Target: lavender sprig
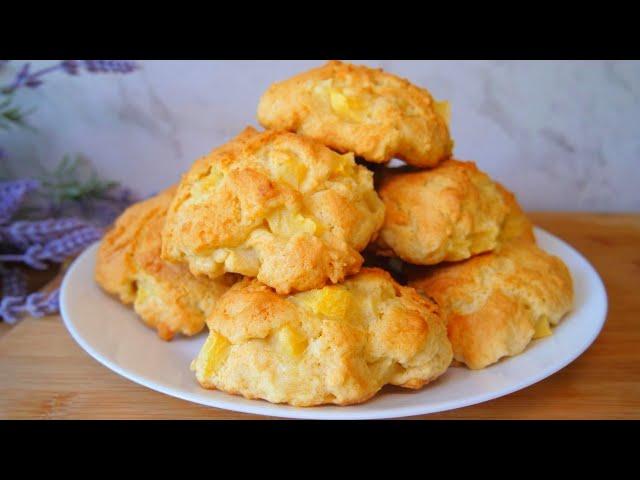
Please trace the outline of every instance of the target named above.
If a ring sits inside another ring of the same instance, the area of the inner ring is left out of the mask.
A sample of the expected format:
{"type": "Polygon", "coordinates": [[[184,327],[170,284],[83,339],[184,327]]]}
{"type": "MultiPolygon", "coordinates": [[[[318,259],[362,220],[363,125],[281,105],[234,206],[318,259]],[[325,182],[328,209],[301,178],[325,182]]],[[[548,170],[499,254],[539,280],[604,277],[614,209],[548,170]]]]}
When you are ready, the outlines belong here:
{"type": "Polygon", "coordinates": [[[40,185],[38,181],[30,179],[23,179],[14,181],[0,182],[0,225],[7,223],[16,212],[23,202],[26,195],[31,192],[37,189],[40,185]]]}
{"type": "Polygon", "coordinates": [[[36,244],[29,247],[24,253],[18,254],[4,254],[0,255],[0,261],[7,262],[21,262],[26,264],[32,268],[39,270],[43,270],[47,268],[47,262],[61,263],[70,257],[78,254],[91,244],[101,238],[102,234],[102,230],[92,226],[88,226],[67,234],[60,238],[50,241],[43,245],[36,244]]]}
{"type": "Polygon", "coordinates": [[[62,71],[72,75],[76,75],[83,69],[90,73],[117,73],[124,74],[129,73],[139,68],[136,62],[121,60],[65,60],[51,66],[32,72],[30,61],[24,64],[12,82],[1,89],[2,93],[9,94],[23,87],[32,88],[36,88],[43,83],[42,77],[56,71],[62,71]]]}
{"type": "Polygon", "coordinates": [[[75,230],[88,227],[88,223],[76,218],[63,218],[61,219],[52,219],[31,221],[25,220],[21,221],[17,221],[5,226],[0,226],[0,243],[4,242],[18,248],[24,249],[33,244],[42,244],[59,238],[75,230]]]}
{"type": "Polygon", "coordinates": [[[45,68],[32,73],[30,70],[31,68],[31,63],[27,61],[20,69],[13,82],[2,89],[2,93],[9,94],[21,87],[25,86],[29,88],[36,88],[42,84],[40,77],[60,68],[58,65],[45,68]]]}
{"type": "Polygon", "coordinates": [[[27,282],[24,274],[19,268],[7,268],[0,265],[0,279],[2,287],[2,292],[4,296],[23,296],[27,294],[27,282]]]}
{"type": "MultiPolygon", "coordinates": [[[[5,266],[4,262],[19,262],[36,269],[46,269],[49,263],[61,263],[79,253],[102,236],[103,227],[109,223],[136,199],[130,190],[121,187],[115,182],[101,181],[93,169],[83,169],[81,160],[65,158],[58,169],[44,174],[40,181],[32,180],[0,181],[0,285],[3,297],[0,301],[0,319],[14,324],[23,313],[38,317],[58,312],[59,305],[59,290],[49,293],[28,293],[24,269],[5,266]],[[36,195],[26,198],[27,194],[35,191],[36,195]]],[[[45,76],[58,70],[71,76],[85,72],[92,74],[127,74],[139,68],[135,62],[115,60],[66,60],[34,71],[30,62],[21,65],[12,82],[0,89],[0,129],[9,129],[15,125],[29,127],[25,119],[31,112],[13,104],[13,94],[18,89],[35,89],[43,84],[45,76]]],[[[0,176],[12,178],[4,160],[0,165],[0,176]]],[[[0,69],[6,66],[9,60],[0,60],[0,69]]],[[[7,157],[0,147],[0,161],[7,157]]]]}
{"type": "Polygon", "coordinates": [[[137,69],[138,65],[134,61],[118,60],[66,60],[61,62],[61,66],[68,74],[75,75],[84,67],[89,73],[119,73],[124,74],[129,73],[137,69]]]}
{"type": "Polygon", "coordinates": [[[20,316],[26,313],[34,317],[41,317],[57,313],[59,306],[60,289],[57,289],[49,293],[37,292],[23,296],[5,296],[0,302],[0,315],[8,324],[14,324],[18,321],[20,316]]]}

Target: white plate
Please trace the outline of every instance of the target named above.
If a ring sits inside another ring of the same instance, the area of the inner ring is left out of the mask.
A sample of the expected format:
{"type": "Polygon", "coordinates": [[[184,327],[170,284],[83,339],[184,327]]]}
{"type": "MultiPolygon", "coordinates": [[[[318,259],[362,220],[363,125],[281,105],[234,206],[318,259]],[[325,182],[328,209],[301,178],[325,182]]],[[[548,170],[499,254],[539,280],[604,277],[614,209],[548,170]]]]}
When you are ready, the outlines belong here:
{"type": "Polygon", "coordinates": [[[463,407],[500,397],[533,384],[553,374],[573,361],[591,345],[604,325],[607,308],[607,298],[603,284],[596,271],[581,255],[563,241],[536,227],[536,238],[543,249],[562,258],[572,273],[575,291],[575,308],[556,328],[552,336],[532,342],[521,355],[505,359],[484,370],[472,371],[465,368],[451,368],[435,382],[418,391],[386,388],[371,400],[363,404],[343,407],[331,406],[300,408],[247,399],[221,392],[201,389],[188,367],[206,338],[205,333],[191,338],[176,337],[171,343],[158,340],[155,331],[145,326],[132,311],[101,291],[93,279],[97,243],[85,251],[74,263],[66,275],[62,285],[61,310],[64,322],[73,337],[91,356],[120,375],[154,390],[193,402],[229,410],[271,416],[313,419],[370,419],[400,417],[431,413],[463,407]]]}

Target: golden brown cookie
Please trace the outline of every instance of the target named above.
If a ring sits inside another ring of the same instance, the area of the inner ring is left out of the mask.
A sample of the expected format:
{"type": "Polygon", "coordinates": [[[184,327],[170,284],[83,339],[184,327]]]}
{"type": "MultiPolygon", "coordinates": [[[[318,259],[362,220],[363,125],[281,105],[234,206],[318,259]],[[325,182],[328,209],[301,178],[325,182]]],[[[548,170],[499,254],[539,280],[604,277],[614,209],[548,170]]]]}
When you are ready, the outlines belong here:
{"type": "Polygon", "coordinates": [[[390,169],[383,179],[378,191],[386,207],[385,221],[373,248],[378,254],[398,257],[407,262],[422,265],[436,264],[445,261],[459,261],[480,253],[494,250],[501,242],[520,236],[532,237],[531,225],[518,205],[513,195],[478,169],[474,162],[466,162],[450,159],[434,169],[426,171],[394,172],[390,169]]]}
{"type": "Polygon", "coordinates": [[[354,162],[353,154],[341,155],[310,139],[292,133],[272,131],[258,132],[250,127],[236,138],[197,161],[183,178],[169,211],[163,234],[162,257],[170,261],[187,263],[194,274],[215,278],[227,271],[253,277],[283,293],[319,288],[328,282],[340,282],[346,275],[356,273],[362,264],[361,252],[374,237],[384,221],[384,206],[373,188],[372,172],[354,162]]]}
{"type": "Polygon", "coordinates": [[[543,337],[551,334],[550,325],[556,325],[571,308],[573,301],[572,277],[561,259],[543,252],[536,244],[526,240],[509,241],[497,251],[480,255],[462,262],[440,265],[423,270],[408,283],[422,294],[435,300],[440,307],[442,318],[447,322],[449,338],[453,346],[454,358],[473,369],[480,369],[496,362],[502,357],[516,355],[523,351],[532,339],[543,337]]]}
{"type": "Polygon", "coordinates": [[[144,227],[152,218],[165,214],[168,204],[176,191],[176,187],[170,187],[159,194],[146,200],[137,203],[129,207],[119,216],[114,225],[104,236],[99,247],[95,272],[95,281],[108,293],[118,296],[122,303],[130,304],[134,302],[136,294],[135,278],[137,271],[134,259],[135,249],[141,232],[144,227]]]}
{"type": "Polygon", "coordinates": [[[177,333],[189,336],[197,334],[204,328],[206,316],[209,315],[218,298],[237,280],[237,275],[227,274],[215,279],[193,276],[186,265],[178,265],[167,262],[160,258],[161,244],[161,234],[166,215],[160,215],[151,219],[142,231],[136,249],[134,257],[137,268],[136,280],[137,292],[133,308],[149,326],[156,328],[163,339],[169,340],[177,333]]]}
{"type": "Polygon", "coordinates": [[[535,238],[533,230],[533,225],[530,220],[524,212],[518,202],[514,193],[508,190],[496,181],[496,185],[501,192],[508,209],[508,214],[502,226],[498,241],[498,245],[517,240],[521,240],[535,243],[535,238]]]}
{"type": "Polygon", "coordinates": [[[172,187],[158,195],[130,207],[117,220],[114,228],[107,233],[100,246],[95,272],[96,280],[107,292],[117,295],[125,304],[133,304],[135,310],[145,323],[157,330],[160,337],[168,341],[177,333],[192,335],[199,333],[204,327],[206,317],[210,312],[218,297],[228,289],[236,279],[234,275],[226,275],[214,280],[206,278],[195,278],[184,265],[174,265],[160,259],[161,235],[167,209],[177,187],[172,187]]]}
{"type": "Polygon", "coordinates": [[[258,121],[267,128],[282,129],[295,132],[315,139],[339,152],[352,152],[371,162],[384,163],[393,158],[399,158],[412,165],[422,167],[433,166],[451,155],[453,144],[449,132],[449,107],[447,102],[436,102],[427,90],[416,86],[406,80],[378,69],[332,61],[325,65],[272,85],[262,97],[258,109],[258,121]]]}
{"type": "Polygon", "coordinates": [[[277,403],[305,406],[333,403],[343,405],[365,402],[387,383],[417,389],[444,373],[453,358],[444,323],[439,318],[435,304],[421,297],[414,289],[398,285],[387,272],[379,269],[364,269],[341,284],[281,297],[271,289],[255,280],[246,279],[232,287],[219,301],[207,322],[211,334],[192,365],[198,380],[203,387],[277,403]]]}

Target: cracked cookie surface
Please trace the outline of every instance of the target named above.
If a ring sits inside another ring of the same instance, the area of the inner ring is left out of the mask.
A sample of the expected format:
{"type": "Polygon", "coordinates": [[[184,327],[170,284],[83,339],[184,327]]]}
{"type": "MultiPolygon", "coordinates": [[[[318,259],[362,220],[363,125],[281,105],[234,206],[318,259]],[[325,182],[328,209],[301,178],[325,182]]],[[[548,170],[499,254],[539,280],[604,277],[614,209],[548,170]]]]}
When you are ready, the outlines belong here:
{"type": "Polygon", "coordinates": [[[409,81],[377,69],[334,61],[274,84],[263,94],[258,107],[258,119],[263,126],[291,131],[313,138],[339,152],[352,152],[370,162],[384,163],[393,158],[399,158],[411,165],[422,167],[434,166],[451,155],[453,144],[449,131],[449,103],[436,101],[427,90],[413,85],[409,81]]]}
{"type": "Polygon", "coordinates": [[[199,333],[205,327],[205,320],[217,300],[237,279],[235,275],[226,275],[213,280],[194,277],[185,265],[174,265],[160,259],[161,235],[167,210],[177,187],[171,187],[158,195],[129,207],[116,221],[114,226],[105,236],[99,248],[95,273],[96,282],[106,291],[117,296],[124,304],[132,304],[135,311],[146,324],[157,330],[159,336],[168,341],[178,333],[189,336],[199,333]]]}
{"type": "Polygon", "coordinates": [[[201,386],[277,403],[305,406],[331,403],[344,405],[363,402],[370,398],[387,383],[415,389],[433,380],[445,372],[452,359],[451,347],[434,303],[421,297],[414,289],[400,286],[384,270],[367,268],[342,283],[283,297],[256,280],[246,279],[232,287],[221,299],[207,322],[210,330],[209,338],[191,365],[201,386]]]}
{"type": "Polygon", "coordinates": [[[533,239],[532,226],[518,205],[514,195],[477,168],[475,163],[455,160],[448,160],[434,169],[423,171],[410,171],[389,169],[384,173],[378,190],[386,208],[385,221],[372,250],[381,255],[396,256],[409,263],[420,265],[431,265],[446,261],[460,261],[477,254],[493,250],[503,242],[522,236],[533,239]]]}
{"type": "Polygon", "coordinates": [[[357,273],[363,261],[360,253],[377,234],[384,217],[384,206],[373,187],[372,172],[355,163],[353,154],[341,155],[310,139],[289,132],[275,131],[259,132],[252,128],[248,128],[236,138],[197,161],[183,178],[169,211],[163,233],[162,257],[170,261],[186,263],[194,274],[216,278],[227,271],[253,277],[283,293],[307,290],[342,281],[346,275],[357,273]]]}
{"type": "Polygon", "coordinates": [[[448,334],[452,344],[455,360],[462,362],[473,369],[483,368],[506,356],[511,356],[521,353],[532,340],[552,334],[550,327],[556,325],[571,308],[573,301],[573,286],[571,276],[566,266],[560,259],[545,252],[527,238],[506,243],[496,251],[476,256],[466,261],[429,267],[413,273],[413,279],[408,283],[420,293],[435,300],[441,309],[442,318],[447,322],[448,334]]]}

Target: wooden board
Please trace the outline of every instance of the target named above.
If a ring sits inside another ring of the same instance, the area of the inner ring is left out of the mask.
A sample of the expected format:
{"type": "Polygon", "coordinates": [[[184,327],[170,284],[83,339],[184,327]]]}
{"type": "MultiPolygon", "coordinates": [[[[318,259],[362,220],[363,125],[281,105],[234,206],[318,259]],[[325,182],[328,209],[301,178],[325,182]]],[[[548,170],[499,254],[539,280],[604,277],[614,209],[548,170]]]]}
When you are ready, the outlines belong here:
{"type": "MultiPolygon", "coordinates": [[[[589,350],[569,366],[551,377],[523,390],[489,402],[453,411],[412,418],[533,419],[547,418],[590,419],[640,419],[640,252],[640,215],[552,213],[531,214],[536,224],[563,238],[586,256],[602,276],[609,296],[609,314],[604,330],[589,350]]],[[[0,336],[0,418],[77,418],[120,419],[169,418],[246,419],[263,417],[235,413],[197,405],[158,393],[124,379],[93,360],[72,340],[57,316],[44,319],[27,319],[0,336]]]]}
{"type": "Polygon", "coordinates": [[[0,338],[4,334],[11,330],[12,326],[6,323],[2,322],[0,322],[0,338]]]}

